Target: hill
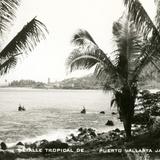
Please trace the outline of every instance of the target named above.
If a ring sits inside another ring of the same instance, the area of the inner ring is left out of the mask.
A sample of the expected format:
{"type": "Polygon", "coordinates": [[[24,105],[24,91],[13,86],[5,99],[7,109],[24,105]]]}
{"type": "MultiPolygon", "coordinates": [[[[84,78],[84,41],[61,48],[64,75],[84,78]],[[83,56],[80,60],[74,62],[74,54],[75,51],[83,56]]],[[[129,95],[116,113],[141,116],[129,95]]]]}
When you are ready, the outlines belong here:
{"type": "Polygon", "coordinates": [[[79,78],[72,78],[66,79],[62,81],[57,82],[49,84],[51,86],[54,88],[69,89],[101,89],[103,86],[103,82],[99,80],[98,81],[94,75],[87,75],[87,76],[79,78]]]}
{"type": "Polygon", "coordinates": [[[12,81],[9,85],[9,87],[22,87],[39,88],[56,89],[101,89],[103,86],[103,82],[100,81],[96,79],[97,78],[93,75],[87,75],[87,76],[79,78],[73,78],[65,79],[61,81],[57,81],[52,83],[46,83],[48,84],[41,82],[36,82],[32,80],[21,80],[17,81],[17,80],[12,81]]]}

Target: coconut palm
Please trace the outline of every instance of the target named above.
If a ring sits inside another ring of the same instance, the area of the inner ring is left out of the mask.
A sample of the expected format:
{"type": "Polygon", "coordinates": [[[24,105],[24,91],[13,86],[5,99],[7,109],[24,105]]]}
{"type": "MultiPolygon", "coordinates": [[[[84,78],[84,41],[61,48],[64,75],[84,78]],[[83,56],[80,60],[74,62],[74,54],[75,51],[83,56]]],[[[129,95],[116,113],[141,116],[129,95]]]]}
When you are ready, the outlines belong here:
{"type": "Polygon", "coordinates": [[[0,56],[0,74],[2,75],[6,73],[12,68],[16,66],[18,59],[19,56],[33,50],[34,48],[40,40],[45,38],[45,34],[47,31],[47,29],[44,24],[35,18],[34,18],[22,28],[22,29],[8,44],[4,45],[3,40],[3,38],[6,33],[6,32],[11,25],[15,17],[15,13],[20,3],[20,0],[0,0],[0,34],[1,38],[0,42],[1,47],[0,56]]]}
{"type": "Polygon", "coordinates": [[[120,117],[123,123],[127,138],[131,138],[131,128],[132,120],[134,113],[135,101],[137,93],[137,83],[140,73],[144,70],[141,68],[141,64],[140,57],[143,61],[142,55],[144,55],[143,50],[144,43],[142,41],[142,37],[137,34],[134,23],[130,20],[130,16],[128,14],[124,14],[118,21],[113,24],[113,32],[114,40],[117,46],[115,51],[110,54],[106,54],[102,49],[101,50],[90,34],[85,30],[79,30],[73,37],[72,41],[75,45],[75,49],[71,53],[67,60],[67,65],[71,72],[77,69],[89,69],[96,65],[94,73],[97,77],[106,81],[104,88],[110,87],[113,91],[115,97],[114,101],[115,101],[119,110],[120,117]]]}

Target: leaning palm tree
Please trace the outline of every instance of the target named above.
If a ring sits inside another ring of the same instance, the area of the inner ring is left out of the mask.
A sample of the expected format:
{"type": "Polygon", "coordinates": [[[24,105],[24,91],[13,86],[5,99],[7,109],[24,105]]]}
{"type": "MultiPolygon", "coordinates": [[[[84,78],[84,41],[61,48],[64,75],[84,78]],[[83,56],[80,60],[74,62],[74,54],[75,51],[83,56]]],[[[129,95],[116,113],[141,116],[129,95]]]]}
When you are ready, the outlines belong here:
{"type": "Polygon", "coordinates": [[[145,66],[153,65],[151,64],[149,59],[143,66],[142,63],[147,58],[148,54],[145,54],[145,49],[146,45],[143,40],[143,37],[139,36],[136,29],[134,24],[128,13],[122,16],[118,22],[113,23],[113,32],[114,40],[116,45],[116,49],[111,54],[107,54],[99,48],[98,44],[94,40],[90,34],[85,30],[79,30],[73,37],[72,41],[75,45],[75,49],[71,53],[67,60],[67,65],[71,72],[76,69],[89,69],[96,65],[94,74],[95,73],[98,78],[105,80],[106,84],[105,84],[104,88],[108,88],[108,85],[112,89],[115,97],[114,101],[116,102],[119,111],[120,117],[123,123],[127,138],[131,138],[131,128],[132,120],[134,113],[135,103],[137,92],[137,82],[141,73],[145,66]]]}
{"type": "Polygon", "coordinates": [[[34,18],[22,28],[22,29],[8,44],[4,45],[3,42],[3,38],[6,33],[6,32],[11,25],[15,17],[15,13],[20,3],[20,0],[0,0],[0,35],[1,37],[0,42],[1,46],[0,55],[0,74],[3,75],[9,71],[12,68],[16,66],[18,59],[19,56],[33,50],[34,48],[40,40],[45,38],[45,35],[47,31],[47,29],[44,24],[35,18],[34,18]],[[3,48],[1,47],[4,46],[3,48]]]}

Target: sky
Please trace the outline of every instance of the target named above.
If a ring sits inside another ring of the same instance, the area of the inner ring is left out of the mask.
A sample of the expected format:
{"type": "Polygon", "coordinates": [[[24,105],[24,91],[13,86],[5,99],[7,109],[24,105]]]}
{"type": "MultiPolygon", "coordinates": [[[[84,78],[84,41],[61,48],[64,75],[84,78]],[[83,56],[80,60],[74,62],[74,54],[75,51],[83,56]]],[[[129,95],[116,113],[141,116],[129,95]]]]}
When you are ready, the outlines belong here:
{"type": "MultiPolygon", "coordinates": [[[[44,23],[48,29],[49,33],[46,37],[46,39],[40,42],[33,52],[26,55],[21,58],[15,68],[10,70],[10,72],[6,75],[1,77],[0,81],[3,82],[6,80],[9,82],[13,80],[29,79],[46,82],[49,77],[51,81],[60,80],[67,78],[72,77],[82,76],[89,73],[93,71],[81,71],[75,72],[71,74],[67,74],[66,69],[65,62],[70,53],[74,47],[70,42],[73,35],[78,29],[84,29],[88,31],[92,36],[97,43],[105,53],[109,53],[113,50],[112,27],[113,22],[117,20],[121,16],[124,9],[123,0],[22,0],[21,4],[17,11],[16,18],[12,27],[6,37],[4,37],[4,40],[8,41],[18,32],[22,29],[22,27],[34,17],[36,16],[38,20],[44,23]]],[[[145,8],[151,17],[153,17],[155,10],[153,0],[141,0],[145,8]]]]}

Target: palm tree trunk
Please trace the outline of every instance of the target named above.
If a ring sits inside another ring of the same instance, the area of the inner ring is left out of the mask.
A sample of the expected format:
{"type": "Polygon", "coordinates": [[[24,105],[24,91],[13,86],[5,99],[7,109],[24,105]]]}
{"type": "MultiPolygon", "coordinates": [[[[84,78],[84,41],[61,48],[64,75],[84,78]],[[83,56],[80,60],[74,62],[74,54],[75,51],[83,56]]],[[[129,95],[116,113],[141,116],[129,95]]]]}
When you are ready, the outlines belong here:
{"type": "Polygon", "coordinates": [[[125,129],[126,134],[126,138],[129,139],[131,138],[131,124],[132,120],[131,122],[132,117],[129,112],[128,115],[124,116],[123,121],[124,131],[125,129]]]}
{"type": "Polygon", "coordinates": [[[123,123],[124,129],[126,134],[126,138],[129,139],[131,138],[131,129],[132,119],[134,114],[135,98],[136,100],[137,91],[136,93],[137,89],[136,87],[133,88],[126,86],[122,88],[121,92],[116,93],[115,95],[117,103],[119,110],[120,118],[123,123]]]}

